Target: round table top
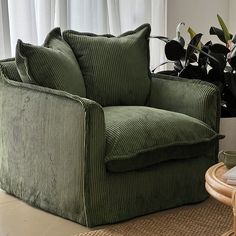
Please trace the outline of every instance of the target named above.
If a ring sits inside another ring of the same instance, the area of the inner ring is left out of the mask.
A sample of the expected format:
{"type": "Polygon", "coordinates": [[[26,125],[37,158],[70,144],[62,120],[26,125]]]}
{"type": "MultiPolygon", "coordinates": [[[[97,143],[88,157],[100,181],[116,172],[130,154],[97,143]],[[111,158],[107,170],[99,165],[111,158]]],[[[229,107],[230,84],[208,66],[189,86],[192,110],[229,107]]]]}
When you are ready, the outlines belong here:
{"type": "Polygon", "coordinates": [[[217,164],[216,164],[209,168],[206,173],[205,175],[206,183],[205,182],[206,189],[209,193],[212,196],[216,199],[227,205],[232,206],[232,195],[236,190],[236,186],[227,184],[223,177],[223,174],[229,170],[222,162],[217,164]]]}

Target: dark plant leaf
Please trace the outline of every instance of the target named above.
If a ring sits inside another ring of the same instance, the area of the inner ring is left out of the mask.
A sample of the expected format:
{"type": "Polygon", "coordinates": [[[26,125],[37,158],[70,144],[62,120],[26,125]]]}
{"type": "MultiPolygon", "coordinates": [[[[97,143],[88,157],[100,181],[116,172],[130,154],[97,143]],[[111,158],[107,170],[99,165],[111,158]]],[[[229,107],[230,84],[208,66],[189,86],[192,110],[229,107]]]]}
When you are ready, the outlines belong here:
{"type": "Polygon", "coordinates": [[[199,43],[201,39],[202,35],[203,34],[199,33],[195,35],[191,40],[188,45],[186,54],[185,59],[185,65],[186,67],[189,63],[193,53],[194,53],[195,49],[199,43]],[[195,47],[192,47],[193,46],[195,47]]]}
{"type": "Polygon", "coordinates": [[[208,47],[212,45],[212,41],[211,40],[207,42],[204,46],[208,47]]]}
{"type": "MultiPolygon", "coordinates": [[[[235,98],[236,98],[236,74],[234,73],[225,73],[225,78],[228,89],[229,89],[235,98]]],[[[235,105],[236,107],[236,104],[235,105]]]]}
{"type": "MultiPolygon", "coordinates": [[[[223,30],[220,29],[216,27],[211,27],[209,31],[209,32],[211,35],[215,35],[218,36],[219,39],[226,44],[227,43],[225,39],[223,30]]],[[[231,39],[233,36],[231,33],[230,35],[231,39]]]]}
{"type": "Polygon", "coordinates": [[[206,54],[201,53],[201,51],[199,51],[199,54],[198,63],[200,67],[204,66],[206,69],[207,65],[207,60],[208,56],[207,56],[209,51],[209,47],[213,44],[211,43],[213,42],[209,41],[201,48],[202,51],[206,53],[206,54]]]}
{"type": "Polygon", "coordinates": [[[226,57],[227,55],[230,51],[227,47],[221,44],[216,44],[218,43],[214,44],[210,47],[210,51],[214,53],[220,53],[225,55],[226,57]]]}
{"type": "Polygon", "coordinates": [[[230,114],[231,118],[232,116],[235,117],[236,115],[236,74],[234,73],[225,73],[225,77],[226,85],[223,95],[223,99],[225,100],[227,109],[230,114]]]}
{"type": "Polygon", "coordinates": [[[231,58],[229,61],[229,63],[234,71],[236,70],[236,56],[232,57],[231,58]]]}
{"type": "Polygon", "coordinates": [[[220,24],[223,32],[224,34],[225,41],[227,42],[232,38],[232,34],[231,36],[226,25],[223,19],[221,18],[219,14],[217,14],[217,17],[220,24]]]}
{"type": "MultiPolygon", "coordinates": [[[[192,39],[196,34],[196,32],[190,27],[188,28],[188,32],[190,35],[190,36],[191,41],[192,39]]],[[[204,45],[200,42],[197,46],[200,50],[203,46],[204,45]]]]}
{"type": "Polygon", "coordinates": [[[180,72],[183,68],[181,61],[175,61],[174,64],[174,69],[176,72],[180,72]]]}
{"type": "Polygon", "coordinates": [[[223,72],[226,65],[226,56],[223,54],[219,53],[209,52],[209,55],[212,56],[208,58],[209,62],[209,65],[216,70],[218,70],[218,72],[223,72]],[[213,58],[215,59],[212,59],[213,58]]]}
{"type": "Polygon", "coordinates": [[[169,41],[171,42],[166,43],[165,48],[165,54],[168,60],[174,61],[178,60],[182,57],[184,53],[184,49],[180,43],[174,40],[169,41]]]}
{"type": "Polygon", "coordinates": [[[224,70],[226,72],[232,72],[232,67],[231,66],[227,66],[227,64],[224,70]]]}
{"type": "Polygon", "coordinates": [[[190,63],[194,63],[197,62],[198,59],[196,54],[194,53],[193,53],[190,58],[190,63]]]}
{"type": "Polygon", "coordinates": [[[226,87],[224,92],[223,99],[225,100],[226,104],[226,108],[229,114],[229,117],[236,117],[236,99],[234,95],[228,87],[226,87]]]}
{"type": "Polygon", "coordinates": [[[167,37],[161,36],[150,36],[151,40],[153,38],[154,39],[158,39],[165,42],[166,43],[167,43],[172,40],[167,37]]]}
{"type": "Polygon", "coordinates": [[[201,67],[189,64],[190,65],[188,65],[179,73],[179,77],[187,78],[189,79],[193,79],[206,80],[207,78],[207,72],[206,70],[201,68],[201,67]]]}
{"type": "Polygon", "coordinates": [[[236,70],[236,45],[235,45],[229,55],[227,59],[230,65],[233,69],[234,70],[236,70]]]}
{"type": "Polygon", "coordinates": [[[208,71],[207,81],[211,83],[213,83],[218,86],[221,92],[222,93],[224,86],[225,82],[224,84],[224,75],[223,71],[222,73],[219,73],[219,71],[213,68],[208,71]]]}
{"type": "Polygon", "coordinates": [[[216,61],[214,62],[219,64],[220,62],[216,59],[218,58],[216,58],[210,54],[203,51],[204,50],[199,49],[195,46],[189,44],[189,47],[191,47],[198,51],[204,55],[205,55],[209,58],[211,58],[211,60],[216,61]]]}
{"type": "Polygon", "coordinates": [[[180,36],[179,38],[176,38],[172,39],[180,43],[183,48],[185,46],[185,42],[184,38],[180,36]]]}

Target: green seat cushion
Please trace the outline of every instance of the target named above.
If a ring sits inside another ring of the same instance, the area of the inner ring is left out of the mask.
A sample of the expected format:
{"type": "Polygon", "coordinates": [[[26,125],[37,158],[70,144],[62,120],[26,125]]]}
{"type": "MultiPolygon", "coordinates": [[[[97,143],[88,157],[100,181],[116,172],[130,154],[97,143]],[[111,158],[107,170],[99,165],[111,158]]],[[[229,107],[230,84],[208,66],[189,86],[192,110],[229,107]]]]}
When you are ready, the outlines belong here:
{"type": "Polygon", "coordinates": [[[71,30],[63,32],[63,37],[71,47],[79,63],[84,79],[88,98],[94,100],[103,106],[118,105],[144,105],[146,102],[149,94],[150,86],[149,59],[149,45],[150,25],[144,24],[135,30],[127,32],[117,37],[110,35],[99,35],[88,33],[84,33],[76,32],[71,30]]]}
{"type": "Polygon", "coordinates": [[[147,167],[161,162],[179,159],[193,158],[205,153],[212,144],[218,140],[218,134],[203,122],[199,120],[180,113],[172,112],[160,109],[141,106],[113,106],[104,108],[106,131],[106,150],[105,163],[108,170],[114,172],[123,172],[147,167]]]}
{"type": "Polygon", "coordinates": [[[19,74],[17,70],[15,59],[16,58],[8,58],[10,59],[5,59],[0,61],[0,67],[1,71],[5,74],[8,79],[20,82],[22,82],[22,81],[19,74]]]}
{"type": "Polygon", "coordinates": [[[36,46],[29,44],[24,43],[20,40],[18,40],[16,48],[16,62],[18,71],[23,82],[34,83],[41,86],[48,87],[54,89],[61,90],[77,95],[84,97],[86,96],[86,91],[81,71],[77,61],[70,47],[62,38],[60,28],[55,28],[50,32],[46,38],[43,46],[36,46]]]}

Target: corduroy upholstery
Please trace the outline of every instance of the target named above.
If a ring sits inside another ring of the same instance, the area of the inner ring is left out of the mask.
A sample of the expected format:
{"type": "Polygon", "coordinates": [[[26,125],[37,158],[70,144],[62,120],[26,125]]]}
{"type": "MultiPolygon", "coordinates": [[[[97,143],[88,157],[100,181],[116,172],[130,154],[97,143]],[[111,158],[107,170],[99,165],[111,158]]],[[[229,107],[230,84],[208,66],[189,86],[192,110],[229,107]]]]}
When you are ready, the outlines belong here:
{"type": "Polygon", "coordinates": [[[179,113],[165,110],[142,106],[114,106],[112,107],[105,107],[104,111],[106,130],[106,151],[105,162],[108,170],[114,172],[122,172],[140,169],[159,163],[171,160],[179,159],[192,158],[196,156],[204,154],[206,150],[216,143],[219,137],[216,132],[203,122],[195,118],[179,113]]]}
{"type": "Polygon", "coordinates": [[[21,82],[22,81],[18,72],[17,69],[16,65],[15,58],[10,58],[8,59],[2,60],[0,64],[1,68],[2,71],[6,74],[7,74],[9,79],[12,80],[21,82]]]}
{"type": "Polygon", "coordinates": [[[84,97],[86,97],[86,91],[81,71],[76,59],[70,47],[62,38],[60,28],[55,28],[48,34],[46,38],[43,46],[37,46],[29,44],[24,43],[20,40],[18,40],[16,48],[16,62],[18,71],[23,82],[38,84],[38,85],[54,89],[61,90],[77,95],[84,97]]]}
{"type": "Polygon", "coordinates": [[[71,47],[76,57],[82,71],[86,87],[87,97],[97,102],[103,106],[126,105],[146,105],[150,89],[149,51],[149,39],[151,28],[149,24],[144,24],[133,31],[129,31],[117,37],[110,35],[98,35],[90,33],[82,33],[70,30],[63,32],[63,37],[71,47]]]}
{"type": "MultiPolygon", "coordinates": [[[[168,156],[181,155],[175,148],[166,151],[166,158],[170,161],[165,161],[143,168],[116,173],[108,170],[105,161],[107,151],[106,122],[107,110],[94,101],[64,92],[41,87],[33,84],[27,84],[15,81],[9,79],[11,67],[3,69],[0,65],[0,133],[1,137],[0,148],[0,187],[9,193],[16,196],[32,205],[66,218],[91,227],[97,225],[117,222],[153,212],[189,203],[198,202],[206,199],[208,195],[204,187],[204,174],[209,167],[216,162],[218,149],[218,139],[211,143],[202,153],[196,153],[190,158],[184,158],[173,160],[168,156]]],[[[151,82],[151,93],[148,103],[150,107],[177,112],[196,118],[205,123],[218,134],[219,128],[219,117],[220,107],[218,90],[215,86],[205,83],[153,74],[151,82]]],[[[148,151],[147,158],[156,154],[148,151]]]]}

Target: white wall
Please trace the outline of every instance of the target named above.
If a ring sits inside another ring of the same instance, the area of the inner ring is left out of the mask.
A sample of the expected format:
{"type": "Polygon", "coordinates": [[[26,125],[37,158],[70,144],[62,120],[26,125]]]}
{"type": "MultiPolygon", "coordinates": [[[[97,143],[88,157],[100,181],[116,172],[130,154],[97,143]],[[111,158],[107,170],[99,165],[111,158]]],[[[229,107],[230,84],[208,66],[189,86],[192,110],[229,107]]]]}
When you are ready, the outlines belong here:
{"type": "Polygon", "coordinates": [[[236,34],[236,1],[234,0],[229,0],[229,30],[232,34],[236,34]]]}
{"type": "MultiPolygon", "coordinates": [[[[190,26],[198,33],[200,32],[204,34],[202,38],[202,42],[205,43],[209,40],[216,42],[216,36],[209,36],[209,30],[211,26],[220,27],[217,18],[218,13],[224,20],[227,25],[229,25],[229,1],[231,1],[234,5],[234,14],[236,19],[236,0],[171,0],[167,0],[167,36],[173,38],[175,37],[175,29],[179,22],[185,22],[185,28],[182,29],[182,34],[188,43],[190,38],[187,32],[188,27],[190,26]]],[[[233,21],[236,28],[236,20],[233,21]]]]}
{"type": "Polygon", "coordinates": [[[220,141],[220,145],[219,149],[222,150],[236,150],[236,118],[221,118],[220,123],[220,134],[221,134],[225,135],[225,138],[221,140],[220,141]]]}

